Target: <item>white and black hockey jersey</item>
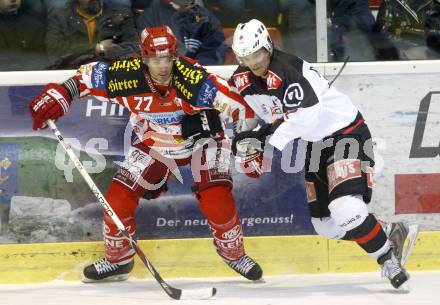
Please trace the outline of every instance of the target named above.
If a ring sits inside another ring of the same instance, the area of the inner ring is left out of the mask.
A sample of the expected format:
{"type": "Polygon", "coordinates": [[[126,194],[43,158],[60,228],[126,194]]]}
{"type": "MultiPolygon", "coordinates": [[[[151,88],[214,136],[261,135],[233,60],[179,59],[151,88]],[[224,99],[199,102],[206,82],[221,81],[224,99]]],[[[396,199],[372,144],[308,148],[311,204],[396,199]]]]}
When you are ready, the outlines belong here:
{"type": "Polygon", "coordinates": [[[307,62],[296,56],[288,54],[275,49],[266,78],[257,77],[246,67],[240,67],[233,73],[232,80],[236,87],[247,103],[254,111],[256,115],[267,123],[272,123],[276,120],[284,119],[270,139],[269,143],[281,151],[289,141],[299,138],[308,141],[318,141],[349,125],[354,121],[358,113],[357,109],[352,103],[349,97],[339,92],[307,62]]]}

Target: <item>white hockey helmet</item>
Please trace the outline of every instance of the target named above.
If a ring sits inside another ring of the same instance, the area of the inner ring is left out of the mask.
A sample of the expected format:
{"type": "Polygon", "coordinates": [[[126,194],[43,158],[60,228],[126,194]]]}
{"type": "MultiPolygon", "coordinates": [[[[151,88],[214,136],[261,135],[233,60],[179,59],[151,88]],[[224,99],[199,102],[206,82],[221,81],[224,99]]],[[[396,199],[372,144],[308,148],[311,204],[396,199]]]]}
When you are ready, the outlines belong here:
{"type": "Polygon", "coordinates": [[[272,55],[273,49],[273,43],[267,30],[267,29],[263,23],[256,19],[253,19],[245,23],[238,24],[236,28],[234,33],[233,38],[232,48],[235,54],[239,59],[246,56],[251,54],[257,51],[263,47],[272,55]]]}

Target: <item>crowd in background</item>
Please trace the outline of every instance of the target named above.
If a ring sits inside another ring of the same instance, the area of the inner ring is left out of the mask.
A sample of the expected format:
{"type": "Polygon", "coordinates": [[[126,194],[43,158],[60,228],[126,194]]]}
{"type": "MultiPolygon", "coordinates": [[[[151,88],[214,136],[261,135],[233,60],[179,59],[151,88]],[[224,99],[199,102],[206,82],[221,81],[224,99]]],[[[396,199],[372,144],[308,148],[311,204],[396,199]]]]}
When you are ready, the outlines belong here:
{"type": "MultiPolygon", "coordinates": [[[[312,62],[316,61],[316,39],[315,0],[228,0],[83,0],[0,0],[0,71],[60,69],[74,69],[87,62],[98,60],[110,60],[135,56],[138,52],[138,36],[144,27],[157,26],[163,24],[168,24],[179,39],[179,53],[197,60],[205,65],[237,64],[230,47],[234,28],[239,23],[256,17],[267,25],[276,46],[312,62]]],[[[428,59],[440,58],[440,0],[327,0],[329,61],[343,61],[348,57],[353,61],[428,59]]]]}

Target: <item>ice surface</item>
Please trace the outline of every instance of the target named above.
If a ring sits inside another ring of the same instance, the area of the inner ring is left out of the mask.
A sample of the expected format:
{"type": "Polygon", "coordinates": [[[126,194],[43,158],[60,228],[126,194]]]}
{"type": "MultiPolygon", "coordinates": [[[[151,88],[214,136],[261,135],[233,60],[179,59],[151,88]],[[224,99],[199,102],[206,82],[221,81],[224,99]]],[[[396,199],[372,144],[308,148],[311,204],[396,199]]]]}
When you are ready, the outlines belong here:
{"type": "Polygon", "coordinates": [[[265,276],[265,283],[253,283],[240,278],[204,278],[166,281],[177,288],[190,289],[216,287],[218,291],[214,299],[208,300],[186,300],[176,301],[169,298],[154,280],[132,280],[116,283],[86,284],[75,282],[67,282],[59,281],[41,284],[23,285],[0,285],[0,305],[7,305],[142,305],[184,304],[191,305],[205,304],[210,305],[301,305],[305,304],[312,305],[405,305],[439,304],[440,294],[438,287],[440,280],[440,271],[426,271],[422,272],[412,272],[409,284],[410,288],[409,293],[393,289],[387,280],[380,277],[379,272],[371,273],[307,275],[277,276],[265,276]]]}

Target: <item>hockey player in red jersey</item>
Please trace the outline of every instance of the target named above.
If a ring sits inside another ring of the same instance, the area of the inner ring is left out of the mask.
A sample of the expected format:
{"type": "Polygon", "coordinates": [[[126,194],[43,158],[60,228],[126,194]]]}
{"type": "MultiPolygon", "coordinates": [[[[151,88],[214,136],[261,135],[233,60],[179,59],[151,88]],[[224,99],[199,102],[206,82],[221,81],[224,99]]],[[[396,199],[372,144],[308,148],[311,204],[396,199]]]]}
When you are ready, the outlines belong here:
{"type": "MultiPolygon", "coordinates": [[[[233,92],[226,81],[208,72],[193,60],[176,54],[177,40],[168,26],[143,29],[140,41],[141,57],[108,63],[96,62],[81,66],[75,75],[61,84],[51,83],[45,86],[42,93],[30,103],[30,110],[34,120],[33,129],[45,128],[47,119],[56,120],[66,114],[74,98],[79,97],[94,96],[102,101],[120,104],[131,112],[130,120],[135,134],[132,144],[123,164],[116,173],[106,193],[106,198],[129,232],[134,236],[136,229],[135,210],[141,197],[156,198],[167,189],[166,182],[177,166],[191,164],[193,173],[198,172],[193,187],[201,211],[207,219],[214,238],[214,245],[221,258],[234,270],[250,280],[259,280],[263,275],[259,265],[244,252],[243,231],[232,193],[232,181],[229,163],[230,145],[224,135],[222,118],[225,114],[238,119],[247,115],[241,96],[233,92]],[[201,157],[203,162],[194,161],[194,156],[201,157]]],[[[126,279],[134,264],[133,259],[135,254],[128,241],[121,235],[109,216],[104,213],[105,257],[84,269],[85,281],[118,280],[126,279]]]]}
{"type": "MultiPolygon", "coordinates": [[[[403,259],[399,261],[407,232],[400,226],[392,226],[402,231],[390,233],[390,238],[395,237],[393,245],[374,215],[369,213],[367,205],[371,201],[372,189],[372,176],[374,163],[373,148],[370,132],[361,114],[346,95],[339,92],[308,63],[298,57],[275,49],[265,26],[259,21],[254,19],[248,22],[238,25],[234,33],[232,48],[241,65],[233,74],[231,81],[257,116],[266,123],[258,129],[240,132],[235,135],[232,146],[233,153],[244,160],[252,160],[249,176],[258,177],[262,172],[263,149],[267,136],[269,143],[278,149],[283,150],[287,143],[295,139],[301,139],[307,142],[305,175],[308,205],[312,223],[317,233],[331,239],[341,239],[354,241],[382,266],[383,275],[387,277],[396,289],[408,280],[409,276],[402,265],[403,259]]],[[[411,250],[418,228],[411,236],[412,245],[406,249],[411,250]]]]}

